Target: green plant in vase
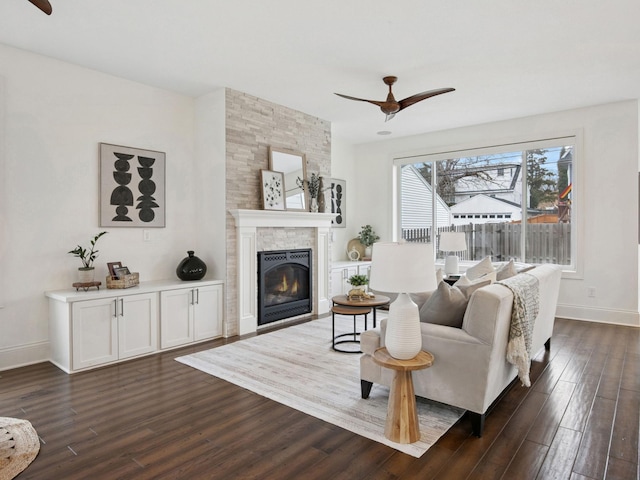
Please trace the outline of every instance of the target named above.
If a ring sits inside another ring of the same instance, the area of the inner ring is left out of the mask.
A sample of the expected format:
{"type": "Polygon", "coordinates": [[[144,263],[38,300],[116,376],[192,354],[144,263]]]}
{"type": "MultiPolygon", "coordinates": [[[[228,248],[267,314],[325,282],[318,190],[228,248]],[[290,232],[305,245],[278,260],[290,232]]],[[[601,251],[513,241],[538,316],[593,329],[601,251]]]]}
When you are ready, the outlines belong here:
{"type": "Polygon", "coordinates": [[[99,239],[108,232],[104,231],[96,235],[90,242],[90,248],[86,248],[79,245],[74,249],[68,252],[81,260],[83,266],[78,268],[80,277],[80,283],[88,283],[93,281],[94,275],[94,268],[93,264],[98,255],[98,250],[96,249],[96,245],[99,239]]]}
{"type": "Polygon", "coordinates": [[[371,248],[374,243],[381,238],[376,234],[371,225],[368,224],[361,227],[361,230],[358,235],[359,242],[365,247],[365,257],[370,259],[371,255],[371,248]]]}
{"type": "Polygon", "coordinates": [[[364,286],[368,284],[368,277],[365,275],[359,274],[355,274],[357,275],[353,275],[348,279],[348,283],[352,285],[353,287],[364,286]]]}

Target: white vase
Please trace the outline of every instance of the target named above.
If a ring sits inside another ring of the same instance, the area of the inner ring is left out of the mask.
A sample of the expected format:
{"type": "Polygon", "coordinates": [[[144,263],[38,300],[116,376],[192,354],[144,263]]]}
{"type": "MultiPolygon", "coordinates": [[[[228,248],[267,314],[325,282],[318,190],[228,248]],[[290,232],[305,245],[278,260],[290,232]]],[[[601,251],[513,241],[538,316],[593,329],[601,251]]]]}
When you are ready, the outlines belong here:
{"type": "Polygon", "coordinates": [[[317,198],[311,198],[310,203],[310,211],[314,213],[317,213],[318,211],[318,203],[317,198]]]}
{"type": "Polygon", "coordinates": [[[79,281],[81,283],[90,283],[94,281],[95,268],[93,267],[87,268],[83,267],[78,269],[79,281]]]}
{"type": "Polygon", "coordinates": [[[372,247],[370,246],[366,246],[365,249],[364,253],[364,257],[369,258],[371,258],[372,252],[372,247]]]}
{"type": "Polygon", "coordinates": [[[419,311],[417,306],[406,293],[401,293],[394,302],[390,305],[385,338],[385,345],[390,355],[394,358],[404,360],[408,360],[414,358],[421,350],[422,344],[419,315],[419,311]]]}

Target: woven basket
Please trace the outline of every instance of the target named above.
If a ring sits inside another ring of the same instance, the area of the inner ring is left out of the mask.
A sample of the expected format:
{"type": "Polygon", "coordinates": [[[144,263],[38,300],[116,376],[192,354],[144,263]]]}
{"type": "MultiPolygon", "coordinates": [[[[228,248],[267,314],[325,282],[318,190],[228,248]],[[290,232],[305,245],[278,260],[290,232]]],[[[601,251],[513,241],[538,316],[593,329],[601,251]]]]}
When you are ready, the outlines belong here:
{"type": "Polygon", "coordinates": [[[107,289],[124,289],[136,286],[139,284],[139,273],[135,272],[130,274],[126,275],[122,278],[118,279],[112,278],[111,276],[107,276],[106,279],[107,289]]]}

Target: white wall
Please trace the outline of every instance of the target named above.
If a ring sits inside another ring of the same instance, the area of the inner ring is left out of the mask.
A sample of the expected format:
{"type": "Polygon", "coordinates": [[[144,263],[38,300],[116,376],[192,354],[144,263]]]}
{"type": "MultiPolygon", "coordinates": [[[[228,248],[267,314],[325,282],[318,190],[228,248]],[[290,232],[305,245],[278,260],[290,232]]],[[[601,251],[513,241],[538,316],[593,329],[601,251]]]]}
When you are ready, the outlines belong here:
{"type": "MultiPolygon", "coordinates": [[[[203,241],[216,228],[210,219],[201,232],[201,220],[218,200],[219,192],[197,196],[204,187],[201,175],[212,166],[198,170],[194,152],[195,101],[191,98],[117,78],[48,58],[0,45],[0,140],[4,140],[0,149],[0,307],[0,365],[0,369],[48,359],[48,313],[44,291],[72,287],[80,261],[66,253],[80,243],[84,245],[99,231],[99,196],[98,143],[104,142],[166,152],[166,228],[151,229],[151,242],[143,242],[142,228],[108,228],[109,233],[100,240],[96,276],[104,282],[107,261],[119,261],[141,274],[141,280],[175,278],[175,267],[190,248],[196,250],[196,255],[211,262],[209,273],[218,278],[225,273],[215,268],[224,264],[224,245],[203,241]]],[[[216,165],[224,155],[209,150],[207,154],[216,165]]]]}
{"type": "Polygon", "coordinates": [[[347,178],[349,186],[355,185],[359,196],[350,198],[350,225],[373,223],[383,239],[390,239],[392,234],[392,158],[406,153],[429,153],[462,147],[495,145],[510,141],[521,141],[542,139],[579,131],[584,141],[578,153],[578,173],[580,181],[575,193],[582,198],[578,205],[581,222],[578,226],[580,273],[573,278],[563,278],[557,314],[564,317],[639,326],[638,303],[638,104],[635,100],[462,128],[399,139],[382,141],[358,146],[355,151],[357,174],[347,178]],[[596,287],[596,298],[587,297],[588,287],[596,287]]]}
{"type": "Polygon", "coordinates": [[[347,260],[346,247],[350,239],[357,237],[361,224],[357,224],[355,219],[360,217],[355,211],[356,205],[356,199],[359,194],[360,183],[356,181],[358,174],[356,162],[354,160],[355,151],[353,146],[339,139],[332,135],[331,154],[331,177],[346,180],[346,228],[332,228],[333,240],[331,246],[331,251],[332,261],[338,261],[347,260]]]}

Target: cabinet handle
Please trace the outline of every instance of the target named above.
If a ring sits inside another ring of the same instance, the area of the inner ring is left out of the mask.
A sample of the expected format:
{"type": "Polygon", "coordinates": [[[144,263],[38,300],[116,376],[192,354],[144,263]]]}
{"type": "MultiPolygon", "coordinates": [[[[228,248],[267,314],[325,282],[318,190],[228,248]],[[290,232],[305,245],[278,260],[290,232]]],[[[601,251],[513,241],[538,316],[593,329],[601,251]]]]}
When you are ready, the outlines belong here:
{"type": "Polygon", "coordinates": [[[196,289],[197,296],[196,303],[197,304],[199,304],[199,289],[196,289]]]}
{"type": "Polygon", "coordinates": [[[195,292],[193,288],[191,291],[191,299],[190,304],[193,305],[194,305],[195,301],[195,292]]]}
{"type": "Polygon", "coordinates": [[[343,280],[346,280],[348,277],[348,271],[347,269],[343,269],[343,280]]]}
{"type": "Polygon", "coordinates": [[[120,312],[120,316],[123,317],[124,315],[124,305],[122,297],[120,300],[120,307],[121,305],[120,312]]]}
{"type": "Polygon", "coordinates": [[[118,314],[117,299],[114,299],[114,314],[114,318],[117,318],[118,314]]]}

